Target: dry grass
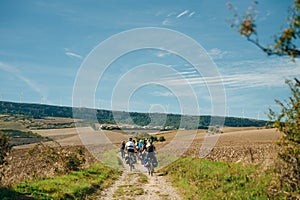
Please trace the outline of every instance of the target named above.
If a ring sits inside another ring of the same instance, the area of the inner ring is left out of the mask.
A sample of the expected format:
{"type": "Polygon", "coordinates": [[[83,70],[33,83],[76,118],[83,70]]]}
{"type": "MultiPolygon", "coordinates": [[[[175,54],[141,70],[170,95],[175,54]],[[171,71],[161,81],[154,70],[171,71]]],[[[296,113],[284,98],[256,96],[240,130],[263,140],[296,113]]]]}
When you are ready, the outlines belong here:
{"type": "Polygon", "coordinates": [[[54,140],[60,144],[60,145],[65,146],[74,145],[74,146],[78,145],[82,145],[82,143],[78,135],[77,130],[76,128],[66,128],[64,129],[51,129],[39,130],[35,130],[34,132],[44,137],[48,137],[54,140]]]}
{"type": "MultiPolygon", "coordinates": [[[[208,159],[235,162],[241,162],[254,164],[263,162],[273,156],[277,150],[274,143],[282,135],[274,129],[260,129],[253,127],[244,127],[240,128],[232,127],[225,127],[223,130],[224,134],[221,134],[215,147],[207,157],[208,159]]],[[[59,142],[62,146],[69,145],[81,145],[81,141],[77,134],[77,130],[73,127],[68,129],[39,130],[34,132],[41,134],[40,135],[49,137],[59,142]]],[[[187,156],[198,157],[200,149],[206,134],[206,130],[198,130],[195,139],[184,155],[187,156]]],[[[164,136],[167,142],[157,143],[156,144],[157,149],[161,149],[172,140],[175,136],[180,139],[185,134],[192,134],[193,130],[180,130],[176,131],[166,131],[156,134],[157,137],[164,136]]],[[[119,147],[122,140],[127,140],[130,135],[125,134],[121,131],[102,131],[116,147],[119,147]]],[[[100,131],[97,131],[100,135],[100,131]]]]}
{"type": "Polygon", "coordinates": [[[257,130],[259,128],[255,127],[223,127],[223,130],[222,128],[223,133],[226,133],[240,131],[244,131],[249,130],[249,131],[253,130],[257,130]]]}
{"type": "Polygon", "coordinates": [[[4,185],[10,185],[24,181],[36,178],[43,178],[50,177],[68,172],[66,166],[66,162],[68,162],[68,157],[73,154],[77,154],[80,148],[83,151],[82,158],[84,158],[85,162],[81,167],[83,168],[87,167],[96,162],[96,161],[84,147],[85,146],[67,146],[63,147],[58,144],[53,143],[50,145],[41,143],[31,148],[21,149],[13,149],[6,159],[7,159],[7,164],[2,169],[5,175],[3,180],[0,182],[4,185]]]}
{"type": "MultiPolygon", "coordinates": [[[[233,162],[240,162],[248,164],[256,164],[266,162],[270,162],[270,159],[274,158],[274,157],[277,152],[277,148],[275,143],[279,138],[282,135],[274,129],[237,129],[229,133],[228,129],[225,133],[221,134],[215,146],[206,158],[213,160],[219,160],[233,162]]],[[[198,157],[200,149],[204,139],[204,133],[199,133],[193,143],[185,154],[187,156],[198,157]]]]}

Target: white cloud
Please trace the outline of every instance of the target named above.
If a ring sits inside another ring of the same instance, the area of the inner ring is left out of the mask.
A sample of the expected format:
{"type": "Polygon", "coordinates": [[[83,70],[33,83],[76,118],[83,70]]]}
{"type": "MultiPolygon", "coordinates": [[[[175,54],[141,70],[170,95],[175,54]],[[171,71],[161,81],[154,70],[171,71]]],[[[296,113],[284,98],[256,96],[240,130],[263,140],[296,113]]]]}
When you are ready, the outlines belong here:
{"type": "Polygon", "coordinates": [[[227,66],[220,68],[220,73],[221,77],[201,77],[194,72],[187,72],[189,71],[179,72],[179,74],[184,78],[185,82],[174,77],[168,77],[164,79],[167,83],[175,86],[178,85],[186,84],[186,80],[190,84],[194,86],[206,86],[206,84],[213,85],[223,84],[228,89],[258,88],[271,87],[281,87],[284,83],[285,79],[290,79],[294,77],[300,77],[300,64],[296,62],[295,63],[288,61],[285,59],[272,59],[274,60],[265,61],[257,60],[237,62],[238,63],[230,63],[231,66],[227,66]]]}
{"type": "Polygon", "coordinates": [[[166,26],[171,25],[176,22],[176,18],[177,20],[179,19],[185,15],[188,15],[188,18],[190,18],[196,13],[194,12],[190,12],[189,10],[185,10],[180,13],[178,15],[176,12],[172,12],[167,15],[166,20],[165,18],[162,22],[162,25],[166,26]]]}
{"type": "Polygon", "coordinates": [[[160,58],[163,58],[171,54],[170,52],[162,51],[158,51],[155,55],[160,58]]]}
{"type": "Polygon", "coordinates": [[[71,51],[71,50],[67,48],[63,49],[65,50],[65,54],[70,57],[73,58],[77,58],[81,60],[82,59],[84,58],[80,55],[71,51]]]}
{"type": "Polygon", "coordinates": [[[82,59],[82,56],[78,54],[70,52],[66,52],[65,54],[70,57],[74,57],[77,58],[82,59]]]}
{"type": "Polygon", "coordinates": [[[189,18],[193,16],[195,13],[196,12],[191,12],[188,16],[189,18]]]}
{"type": "Polygon", "coordinates": [[[176,18],[180,18],[185,15],[189,13],[189,10],[186,10],[182,12],[176,16],[176,18]]]}
{"type": "Polygon", "coordinates": [[[164,26],[168,26],[172,25],[175,21],[173,19],[167,18],[166,19],[162,21],[162,25],[164,26]]]}
{"type": "Polygon", "coordinates": [[[164,92],[155,91],[151,93],[153,94],[151,95],[157,96],[161,96],[165,97],[174,96],[173,93],[172,93],[168,91],[164,92]]]}
{"type": "Polygon", "coordinates": [[[216,48],[214,48],[208,51],[209,56],[210,56],[214,59],[221,59],[225,57],[223,56],[225,56],[229,53],[226,51],[221,51],[223,50],[216,48]]]}

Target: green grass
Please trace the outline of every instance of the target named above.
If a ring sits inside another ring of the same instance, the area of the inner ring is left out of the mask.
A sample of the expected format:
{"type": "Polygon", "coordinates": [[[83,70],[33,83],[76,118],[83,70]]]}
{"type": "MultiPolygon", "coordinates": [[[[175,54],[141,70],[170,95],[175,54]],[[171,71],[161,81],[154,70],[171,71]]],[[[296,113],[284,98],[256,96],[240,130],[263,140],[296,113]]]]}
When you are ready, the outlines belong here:
{"type": "Polygon", "coordinates": [[[119,153],[119,149],[113,149],[111,150],[110,150],[104,153],[101,157],[101,161],[105,164],[109,166],[117,169],[121,169],[123,168],[122,161],[117,156],[118,151],[119,153]]]}
{"type": "Polygon", "coordinates": [[[113,195],[114,198],[120,198],[126,196],[130,195],[128,196],[143,195],[144,193],[144,192],[143,188],[142,188],[137,185],[132,185],[128,184],[130,185],[122,185],[118,186],[118,187],[114,194],[113,195]]]}
{"type": "Polygon", "coordinates": [[[11,129],[12,130],[27,130],[25,126],[19,122],[13,121],[0,121],[0,124],[1,130],[11,129]]]}
{"type": "Polygon", "coordinates": [[[148,178],[145,174],[139,173],[138,176],[138,181],[137,179],[138,183],[143,184],[149,183],[148,182],[148,178]]]}
{"type": "Polygon", "coordinates": [[[29,200],[33,199],[35,198],[31,198],[21,194],[15,191],[14,189],[6,187],[0,187],[0,199],[3,200],[18,200],[16,199],[29,200]]]}
{"type": "Polygon", "coordinates": [[[144,174],[140,172],[138,173],[130,173],[126,176],[124,180],[126,182],[130,182],[134,177],[138,178],[136,180],[137,184],[143,184],[148,183],[148,177],[144,174]]]}
{"type": "Polygon", "coordinates": [[[177,160],[178,158],[180,158],[175,155],[171,154],[160,153],[155,155],[158,161],[158,165],[157,169],[160,169],[166,166],[167,166],[177,160]]]}
{"type": "Polygon", "coordinates": [[[2,132],[10,138],[10,146],[16,146],[25,144],[36,143],[42,141],[50,141],[51,139],[47,137],[43,137],[40,135],[31,131],[14,130],[10,129],[1,130],[1,132],[2,132]]]}
{"type": "Polygon", "coordinates": [[[144,174],[140,172],[138,173],[131,173],[127,174],[125,178],[121,181],[126,184],[120,185],[119,185],[117,189],[114,191],[113,198],[116,199],[136,199],[132,196],[143,195],[145,192],[142,186],[147,183],[148,183],[148,177],[144,174]]]}
{"type": "Polygon", "coordinates": [[[44,138],[40,135],[32,132],[33,131],[28,131],[14,130],[9,129],[5,130],[2,130],[2,132],[4,132],[7,136],[12,137],[16,137],[31,138],[44,138]]]}
{"type": "Polygon", "coordinates": [[[263,174],[258,175],[258,166],[244,166],[241,164],[233,163],[217,162],[194,158],[183,158],[163,169],[163,172],[168,175],[172,182],[182,193],[185,199],[269,199],[266,192],[272,178],[271,175],[263,174]]]}
{"type": "Polygon", "coordinates": [[[120,173],[116,170],[108,167],[102,164],[96,164],[89,168],[78,171],[74,171],[69,174],[48,179],[39,180],[35,181],[31,181],[24,183],[15,185],[13,188],[15,191],[21,194],[28,195],[37,199],[81,199],[85,198],[85,196],[93,193],[99,189],[102,189],[112,184],[113,180],[119,177],[120,173]]]}

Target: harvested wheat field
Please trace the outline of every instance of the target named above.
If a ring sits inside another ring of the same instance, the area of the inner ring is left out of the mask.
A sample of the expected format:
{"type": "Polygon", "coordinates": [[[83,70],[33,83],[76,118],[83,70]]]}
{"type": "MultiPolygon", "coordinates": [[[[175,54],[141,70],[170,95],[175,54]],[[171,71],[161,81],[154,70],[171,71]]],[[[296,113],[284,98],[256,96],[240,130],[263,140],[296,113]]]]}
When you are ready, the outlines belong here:
{"type": "MultiPolygon", "coordinates": [[[[275,142],[281,137],[281,133],[273,129],[267,129],[245,128],[247,129],[239,128],[225,128],[224,133],[220,135],[218,140],[216,144],[209,154],[205,157],[208,159],[215,160],[219,160],[231,162],[241,162],[247,164],[256,164],[270,162],[275,156],[277,149],[275,142]]],[[[195,157],[199,157],[199,152],[205,136],[205,133],[199,133],[188,150],[185,155],[187,155],[195,157]]]]}
{"type": "MultiPolygon", "coordinates": [[[[225,127],[222,134],[220,134],[216,144],[206,158],[213,160],[220,160],[232,162],[241,162],[249,164],[255,164],[264,162],[272,158],[276,152],[276,147],[275,143],[279,138],[281,134],[274,129],[261,129],[254,127],[245,127],[241,128],[235,127],[225,127]]],[[[76,146],[85,144],[85,146],[97,145],[108,146],[107,149],[118,148],[122,140],[126,140],[131,136],[120,131],[96,131],[89,127],[84,127],[82,128],[50,129],[46,130],[37,130],[35,132],[45,137],[48,137],[59,143],[62,146],[76,146]],[[80,137],[77,131],[81,132],[80,137]]],[[[161,142],[156,144],[158,150],[169,144],[170,142],[174,142],[175,137],[176,143],[180,142],[180,145],[176,145],[172,151],[176,153],[177,147],[182,146],[188,147],[186,153],[185,151],[184,156],[188,156],[199,157],[199,152],[204,139],[206,135],[206,130],[180,130],[176,131],[166,131],[156,134],[157,137],[163,136],[166,138],[166,142],[161,142]]],[[[33,146],[34,144],[26,145],[15,147],[18,148],[27,148],[33,146]]]]}

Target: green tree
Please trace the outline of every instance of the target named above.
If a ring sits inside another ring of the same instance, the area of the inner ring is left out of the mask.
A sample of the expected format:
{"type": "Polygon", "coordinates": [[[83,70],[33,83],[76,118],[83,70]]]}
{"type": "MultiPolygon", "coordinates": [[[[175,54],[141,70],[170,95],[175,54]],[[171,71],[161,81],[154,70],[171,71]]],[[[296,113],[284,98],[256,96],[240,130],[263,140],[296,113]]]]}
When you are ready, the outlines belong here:
{"type": "MultiPolygon", "coordinates": [[[[292,95],[285,102],[275,101],[281,108],[280,113],[275,113],[274,111],[270,110],[269,114],[272,120],[274,120],[274,126],[284,134],[278,142],[280,149],[278,154],[279,158],[275,171],[279,179],[279,184],[274,187],[271,195],[285,195],[290,199],[300,199],[300,120],[300,82],[296,77],[294,81],[290,80],[286,81],[291,91],[292,95]]],[[[227,4],[232,14],[230,21],[231,26],[237,28],[238,32],[249,41],[254,44],[269,55],[286,56],[290,56],[295,62],[295,58],[300,57],[300,51],[297,45],[297,41],[300,37],[300,0],[294,0],[293,6],[289,10],[287,18],[288,25],[280,31],[282,32],[276,36],[273,44],[267,46],[262,44],[259,40],[258,35],[256,21],[256,11],[254,7],[258,2],[253,0],[253,5],[246,11],[244,16],[240,18],[237,12],[237,9],[233,7],[230,3],[227,4]]]]}
{"type": "Polygon", "coordinates": [[[300,0],[294,0],[293,4],[288,11],[287,22],[287,26],[280,31],[280,33],[275,36],[274,43],[270,45],[263,44],[259,41],[258,32],[258,28],[256,24],[256,19],[257,11],[254,6],[259,2],[254,0],[252,5],[248,9],[242,17],[238,14],[237,9],[231,3],[227,3],[227,7],[231,12],[231,16],[229,19],[230,26],[236,28],[240,34],[246,38],[249,41],[254,44],[269,55],[289,56],[293,59],[300,56],[300,50],[297,45],[297,41],[300,37],[300,0]]]}
{"type": "Polygon", "coordinates": [[[288,101],[283,102],[277,101],[276,102],[281,108],[280,114],[273,112],[275,111],[270,110],[270,118],[274,120],[274,125],[277,129],[284,134],[278,142],[280,149],[278,154],[280,159],[278,164],[275,170],[279,176],[279,184],[275,191],[279,188],[279,193],[288,194],[289,197],[294,198],[300,198],[300,133],[300,81],[296,79],[293,81],[287,81],[292,94],[288,101]]]}

